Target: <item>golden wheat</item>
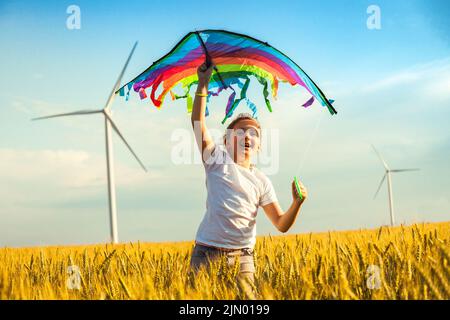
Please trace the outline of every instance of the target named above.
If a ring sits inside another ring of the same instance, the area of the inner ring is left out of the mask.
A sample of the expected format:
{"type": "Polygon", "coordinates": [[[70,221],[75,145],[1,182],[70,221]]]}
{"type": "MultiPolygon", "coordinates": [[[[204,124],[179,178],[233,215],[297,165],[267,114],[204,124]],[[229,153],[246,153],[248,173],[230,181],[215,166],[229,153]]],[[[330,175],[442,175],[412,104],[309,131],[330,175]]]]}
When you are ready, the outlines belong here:
{"type": "MultiPolygon", "coordinates": [[[[450,222],[368,230],[297,235],[259,237],[255,248],[256,254],[255,297],[262,299],[450,299],[450,222]]],[[[246,293],[236,280],[238,269],[236,264],[232,267],[228,267],[225,260],[216,261],[210,270],[202,270],[194,277],[188,268],[193,242],[174,243],[135,243],[116,245],[96,245],[75,247],[13,248],[0,248],[0,299],[239,299],[254,298],[246,293]]]]}

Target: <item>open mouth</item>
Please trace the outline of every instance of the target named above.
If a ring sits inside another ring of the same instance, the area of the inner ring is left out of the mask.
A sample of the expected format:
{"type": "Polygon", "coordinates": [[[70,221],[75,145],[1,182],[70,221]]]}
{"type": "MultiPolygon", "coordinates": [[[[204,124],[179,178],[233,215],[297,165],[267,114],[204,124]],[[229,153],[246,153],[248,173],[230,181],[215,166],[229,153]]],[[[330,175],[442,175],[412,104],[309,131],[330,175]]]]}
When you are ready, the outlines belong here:
{"type": "Polygon", "coordinates": [[[242,141],[240,144],[240,146],[244,148],[246,150],[247,150],[251,149],[252,145],[250,142],[248,142],[242,141]]]}

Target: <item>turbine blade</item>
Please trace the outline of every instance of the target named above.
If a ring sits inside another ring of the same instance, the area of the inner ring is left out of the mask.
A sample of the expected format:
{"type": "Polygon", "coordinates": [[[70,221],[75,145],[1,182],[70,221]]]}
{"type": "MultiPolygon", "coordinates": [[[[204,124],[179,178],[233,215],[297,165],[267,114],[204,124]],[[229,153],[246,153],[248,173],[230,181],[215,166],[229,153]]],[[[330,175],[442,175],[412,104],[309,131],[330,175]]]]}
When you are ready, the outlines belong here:
{"type": "Polygon", "coordinates": [[[133,54],[138,43],[137,41],[136,41],[131,51],[119,76],[111,92],[105,105],[104,109],[107,109],[113,101],[115,97],[115,93],[118,89],[120,85],[121,81],[122,78],[130,60],[133,54]]]}
{"type": "Polygon", "coordinates": [[[392,172],[399,172],[414,171],[420,171],[420,169],[418,168],[412,168],[410,169],[401,169],[389,170],[392,172]]]}
{"type": "Polygon", "coordinates": [[[133,150],[124,137],[108,113],[104,111],[105,112],[103,112],[111,124],[114,130],[119,136],[124,143],[143,169],[143,170],[147,172],[147,170],[146,168],[133,150]]]}
{"type": "Polygon", "coordinates": [[[102,113],[102,110],[79,110],[81,111],[77,111],[68,113],[58,114],[40,117],[30,119],[33,121],[34,120],[39,120],[57,117],[69,116],[76,115],[84,115],[89,114],[102,113]]]}
{"type": "Polygon", "coordinates": [[[387,174],[386,172],[383,176],[383,177],[374,196],[374,200],[375,199],[378,193],[381,188],[382,185],[386,177],[386,173],[387,174]]]}
{"type": "Polygon", "coordinates": [[[373,144],[372,143],[372,147],[380,159],[384,166],[386,170],[389,170],[389,167],[388,167],[386,162],[384,160],[381,155],[377,150],[373,144]]]}

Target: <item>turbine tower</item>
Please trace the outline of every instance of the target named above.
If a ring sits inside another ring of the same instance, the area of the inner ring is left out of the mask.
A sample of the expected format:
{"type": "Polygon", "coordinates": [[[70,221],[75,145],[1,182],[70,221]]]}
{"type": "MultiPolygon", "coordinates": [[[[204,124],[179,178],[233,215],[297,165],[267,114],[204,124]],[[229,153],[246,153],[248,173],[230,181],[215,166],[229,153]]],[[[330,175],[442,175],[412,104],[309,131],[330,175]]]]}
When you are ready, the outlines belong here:
{"type": "Polygon", "coordinates": [[[110,230],[111,240],[113,244],[117,244],[119,240],[118,237],[116,200],[115,188],[114,169],[112,139],[112,130],[115,131],[123,142],[143,169],[145,171],[147,171],[143,164],[124,137],[111,117],[111,111],[110,107],[114,100],[116,92],[120,86],[120,83],[125,71],[137,45],[137,41],[133,47],[119,76],[109,96],[103,109],[95,110],[82,110],[69,113],[51,115],[42,117],[34,118],[31,120],[39,120],[58,117],[78,115],[103,114],[105,122],[105,133],[106,155],[108,186],[109,212],[110,214],[110,230]]]}
{"type": "Polygon", "coordinates": [[[394,207],[393,201],[392,186],[392,180],[391,173],[401,172],[412,171],[416,171],[420,170],[419,168],[401,169],[390,169],[385,161],[381,155],[373,145],[372,146],[375,152],[378,156],[382,163],[385,169],[385,174],[384,174],[376,192],[374,196],[374,200],[377,195],[385,179],[387,178],[388,191],[389,201],[390,214],[391,226],[395,226],[394,207]]]}

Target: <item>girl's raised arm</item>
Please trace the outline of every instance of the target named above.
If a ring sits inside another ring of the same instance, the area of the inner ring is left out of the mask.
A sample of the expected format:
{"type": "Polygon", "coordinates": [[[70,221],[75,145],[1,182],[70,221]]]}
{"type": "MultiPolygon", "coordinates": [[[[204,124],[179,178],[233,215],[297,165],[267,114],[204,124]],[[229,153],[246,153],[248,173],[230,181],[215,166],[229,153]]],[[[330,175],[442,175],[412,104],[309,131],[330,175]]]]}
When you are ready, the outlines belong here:
{"type": "Polygon", "coordinates": [[[199,79],[197,89],[194,100],[191,118],[191,122],[197,144],[202,156],[202,161],[205,162],[211,154],[215,146],[212,138],[206,125],[205,118],[206,102],[209,82],[212,72],[214,66],[212,64],[208,69],[204,63],[197,69],[198,79],[199,79]]]}

